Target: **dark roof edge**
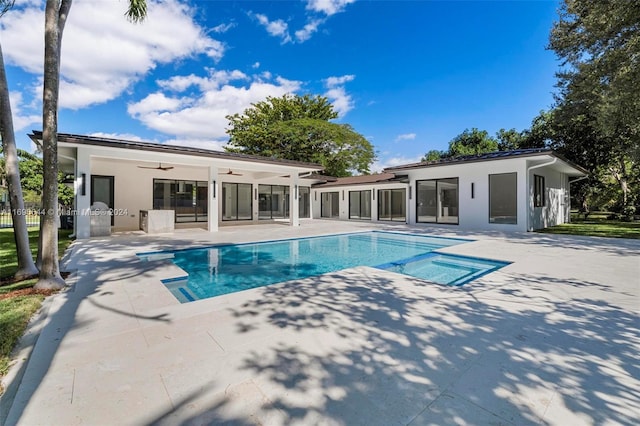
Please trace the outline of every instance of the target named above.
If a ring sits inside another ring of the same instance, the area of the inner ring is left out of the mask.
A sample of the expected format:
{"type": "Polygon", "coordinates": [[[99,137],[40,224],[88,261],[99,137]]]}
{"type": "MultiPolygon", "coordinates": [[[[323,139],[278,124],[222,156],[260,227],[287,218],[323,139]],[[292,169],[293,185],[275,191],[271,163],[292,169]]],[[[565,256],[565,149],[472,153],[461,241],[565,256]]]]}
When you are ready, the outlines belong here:
{"type": "Polygon", "coordinates": [[[494,157],[487,157],[487,155],[499,153],[507,153],[511,151],[497,151],[493,153],[482,154],[471,158],[467,156],[460,158],[444,159],[431,162],[422,162],[390,167],[383,169],[384,172],[392,172],[410,169],[436,167],[442,166],[490,161],[515,158],[529,157],[543,155],[550,155],[559,159],[587,176],[589,171],[567,159],[552,149],[535,149],[535,151],[528,152],[514,153],[510,155],[506,155],[494,157]]]}
{"type": "MultiPolygon", "coordinates": [[[[233,153],[210,150],[192,147],[137,141],[81,135],[62,133],[58,133],[58,141],[65,143],[73,143],[85,145],[98,146],[126,149],[132,149],[146,151],[171,153],[181,155],[194,155],[250,162],[250,161],[271,164],[294,166],[301,166],[323,171],[324,167],[318,164],[284,159],[274,159],[267,157],[237,153],[233,153]]],[[[42,131],[32,130],[32,133],[28,135],[34,142],[39,145],[42,138],[42,131]]]]}

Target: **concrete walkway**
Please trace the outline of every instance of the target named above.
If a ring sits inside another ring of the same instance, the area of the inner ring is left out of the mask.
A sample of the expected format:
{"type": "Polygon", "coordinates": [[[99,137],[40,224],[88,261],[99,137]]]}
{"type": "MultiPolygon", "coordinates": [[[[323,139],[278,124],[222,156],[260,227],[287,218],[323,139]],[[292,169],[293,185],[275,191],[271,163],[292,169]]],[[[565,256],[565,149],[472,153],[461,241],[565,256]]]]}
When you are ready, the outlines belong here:
{"type": "MultiPolygon", "coordinates": [[[[640,241],[525,234],[503,235],[452,233],[452,228],[414,228],[417,232],[474,238],[473,242],[447,248],[445,252],[507,260],[515,263],[460,288],[450,288],[371,268],[361,267],[180,305],[158,280],[182,273],[171,262],[140,262],[134,253],[222,242],[254,241],[374,228],[371,224],[313,221],[298,227],[267,225],[222,228],[217,235],[191,229],[156,237],[134,234],[76,242],[67,269],[77,269],[77,278],[70,290],[47,299],[48,315],[32,326],[42,328],[28,363],[15,367],[24,373],[21,382],[7,384],[17,390],[10,411],[2,413],[7,425],[280,424],[374,425],[527,424],[571,425],[636,424],[640,416],[640,241]]],[[[413,230],[398,225],[394,230],[413,230]]]]}

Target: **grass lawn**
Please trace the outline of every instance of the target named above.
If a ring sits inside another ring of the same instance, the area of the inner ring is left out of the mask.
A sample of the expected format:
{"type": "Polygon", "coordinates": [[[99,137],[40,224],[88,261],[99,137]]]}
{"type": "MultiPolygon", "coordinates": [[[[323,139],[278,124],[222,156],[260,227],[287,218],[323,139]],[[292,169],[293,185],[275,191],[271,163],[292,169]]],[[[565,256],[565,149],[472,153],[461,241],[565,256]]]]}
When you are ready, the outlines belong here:
{"type": "MultiPolygon", "coordinates": [[[[15,246],[12,229],[0,229],[0,263],[1,267],[0,274],[0,377],[4,376],[8,371],[10,359],[9,354],[21,336],[31,316],[39,309],[46,294],[51,294],[47,291],[35,292],[31,289],[38,279],[31,279],[18,282],[2,283],[2,279],[10,278],[17,269],[17,261],[15,253],[15,246]]],[[[68,230],[59,230],[59,250],[61,256],[71,241],[69,237],[72,231],[68,230]]],[[[37,252],[38,234],[38,228],[30,228],[29,233],[30,245],[34,258],[37,252]]],[[[0,386],[0,395],[4,391],[0,386]]]]}
{"type": "Polygon", "coordinates": [[[592,236],[621,238],[640,239],[640,221],[627,222],[616,220],[610,220],[606,219],[607,213],[593,213],[586,219],[577,217],[577,215],[572,215],[572,223],[559,225],[537,231],[543,233],[575,235],[592,236]]]}
{"type": "MultiPolygon", "coordinates": [[[[0,230],[0,281],[12,276],[17,271],[17,260],[15,250],[15,244],[13,230],[12,228],[4,228],[0,230]]],[[[69,236],[73,230],[59,230],[59,241],[58,245],[59,253],[61,256],[70,242],[69,236]]],[[[34,260],[37,253],[38,236],[39,228],[29,228],[29,238],[30,246],[34,260]]]]}

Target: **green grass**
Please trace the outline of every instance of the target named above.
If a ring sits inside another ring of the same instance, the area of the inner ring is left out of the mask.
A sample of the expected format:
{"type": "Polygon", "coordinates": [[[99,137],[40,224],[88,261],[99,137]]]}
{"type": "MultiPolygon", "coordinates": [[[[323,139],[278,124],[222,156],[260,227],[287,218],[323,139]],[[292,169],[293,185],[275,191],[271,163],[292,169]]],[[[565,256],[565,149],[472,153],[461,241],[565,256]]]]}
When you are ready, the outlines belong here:
{"type": "MultiPolygon", "coordinates": [[[[0,280],[11,276],[17,271],[17,259],[15,249],[15,244],[13,230],[12,228],[4,228],[0,230],[0,280]]],[[[59,253],[61,256],[71,241],[69,237],[73,230],[59,230],[59,241],[58,245],[59,253]]],[[[34,259],[37,253],[38,236],[39,228],[29,228],[29,239],[31,251],[34,259]]]]}
{"type": "Polygon", "coordinates": [[[559,225],[537,231],[543,233],[575,235],[619,238],[640,239],[640,221],[627,222],[616,220],[607,220],[608,213],[592,213],[585,219],[572,215],[572,223],[559,225]]]}
{"type": "MultiPolygon", "coordinates": [[[[10,353],[15,345],[22,335],[30,318],[41,306],[44,296],[39,294],[18,295],[0,299],[0,377],[4,376],[8,371],[10,360],[10,353]]],[[[13,229],[0,229],[0,279],[11,277],[17,269],[17,260],[13,233],[13,229]]],[[[0,296],[19,290],[30,289],[36,283],[38,279],[30,279],[3,285],[0,285],[0,296]]],[[[71,230],[59,230],[59,254],[62,255],[72,240],[69,237],[71,230]]],[[[29,235],[30,247],[34,258],[37,252],[38,236],[38,228],[29,228],[29,235]]],[[[4,393],[0,386],[0,394],[4,393]]]]}
{"type": "MultiPolygon", "coordinates": [[[[7,298],[0,301],[0,377],[6,375],[10,364],[10,353],[24,332],[25,328],[33,314],[40,308],[44,295],[34,294],[7,298]]],[[[36,280],[31,280],[30,287],[34,284],[36,280]]],[[[0,394],[4,391],[0,388],[0,394]]]]}

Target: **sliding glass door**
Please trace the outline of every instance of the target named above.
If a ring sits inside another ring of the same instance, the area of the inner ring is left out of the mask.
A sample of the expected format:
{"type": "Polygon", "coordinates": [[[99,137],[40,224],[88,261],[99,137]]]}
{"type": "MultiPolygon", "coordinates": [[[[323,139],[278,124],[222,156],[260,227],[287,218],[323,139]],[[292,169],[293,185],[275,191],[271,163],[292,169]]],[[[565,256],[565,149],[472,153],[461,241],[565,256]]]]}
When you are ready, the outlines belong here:
{"type": "Polygon", "coordinates": [[[399,221],[406,222],[406,189],[384,189],[382,190],[378,190],[378,220],[385,221],[399,221]]]}
{"type": "Polygon", "coordinates": [[[417,191],[416,204],[417,222],[430,223],[441,223],[458,224],[459,219],[458,182],[458,178],[448,178],[446,179],[439,179],[419,181],[416,182],[417,191]]]}
{"type": "Polygon", "coordinates": [[[364,191],[349,191],[349,219],[354,219],[371,220],[371,190],[366,190],[364,191]]]}
{"type": "Polygon", "coordinates": [[[259,185],[258,190],[259,219],[276,219],[289,218],[290,190],[289,186],[277,185],[259,185]]]}
{"type": "Polygon", "coordinates": [[[222,183],[222,220],[225,221],[252,220],[252,184],[234,183],[222,183]]]}
{"type": "Polygon", "coordinates": [[[175,210],[175,223],[196,222],[206,222],[208,213],[207,182],[201,181],[171,180],[165,179],[154,179],[153,184],[153,209],[162,210],[175,210]]]}
{"type": "Polygon", "coordinates": [[[310,187],[299,187],[299,218],[310,218],[310,187]]]}
{"type": "Polygon", "coordinates": [[[339,192],[325,192],[321,194],[321,217],[326,218],[339,218],[339,192]]]}

